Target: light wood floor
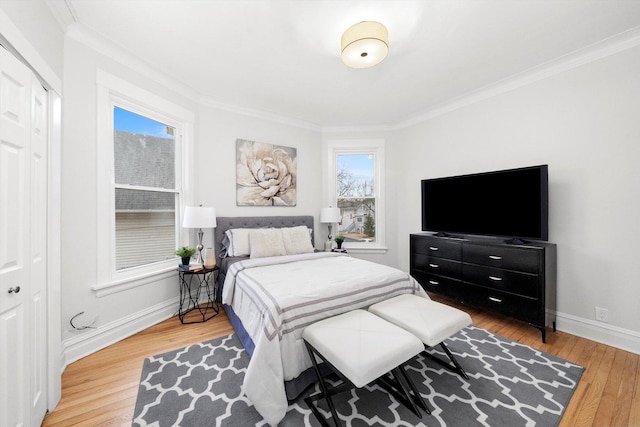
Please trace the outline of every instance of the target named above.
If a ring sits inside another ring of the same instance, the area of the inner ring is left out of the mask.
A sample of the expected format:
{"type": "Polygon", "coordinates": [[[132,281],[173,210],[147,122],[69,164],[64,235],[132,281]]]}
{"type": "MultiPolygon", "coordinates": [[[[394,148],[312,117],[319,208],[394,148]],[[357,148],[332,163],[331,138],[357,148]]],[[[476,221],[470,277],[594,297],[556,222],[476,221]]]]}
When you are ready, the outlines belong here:
{"type": "MultiPolygon", "coordinates": [[[[143,361],[146,357],[232,333],[232,328],[223,310],[220,315],[203,324],[182,325],[176,316],[82,359],[68,366],[62,377],[62,398],[57,408],[45,418],[43,426],[130,426],[134,408],[143,361]]],[[[469,312],[475,325],[584,366],[586,370],[559,426],[640,426],[640,355],[631,353],[564,333],[547,331],[547,344],[542,344],[540,331],[523,323],[481,310],[459,305],[450,300],[432,295],[433,299],[459,307],[469,312]]]]}

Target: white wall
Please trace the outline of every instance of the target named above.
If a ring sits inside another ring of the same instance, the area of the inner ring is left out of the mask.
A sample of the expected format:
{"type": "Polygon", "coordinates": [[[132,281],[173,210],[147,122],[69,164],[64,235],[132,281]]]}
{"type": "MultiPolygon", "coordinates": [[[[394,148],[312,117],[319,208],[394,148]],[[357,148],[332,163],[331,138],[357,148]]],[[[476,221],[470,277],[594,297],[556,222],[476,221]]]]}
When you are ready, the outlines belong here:
{"type": "Polygon", "coordinates": [[[638,248],[640,233],[640,115],[640,47],[635,47],[443,115],[395,133],[388,154],[388,162],[398,175],[400,187],[406,190],[398,192],[398,247],[402,250],[398,266],[408,270],[409,233],[420,231],[420,179],[541,164],[549,164],[550,222],[549,240],[558,245],[558,328],[605,341],[613,338],[603,336],[618,333],[624,335],[621,345],[640,353],[640,298],[638,248]],[[609,324],[595,323],[595,306],[609,309],[609,324]]]}
{"type": "MultiPolygon", "coordinates": [[[[318,230],[318,219],[321,206],[321,144],[320,133],[316,130],[298,127],[209,107],[201,107],[198,121],[197,172],[199,189],[195,200],[205,206],[215,206],[217,216],[276,216],[313,215],[316,219],[316,230],[318,230]],[[236,142],[237,138],[297,148],[297,205],[292,207],[258,207],[236,206],[236,142]]],[[[321,247],[322,241],[316,240],[316,247],[321,247]]],[[[213,233],[206,237],[211,241],[213,233]]]]}

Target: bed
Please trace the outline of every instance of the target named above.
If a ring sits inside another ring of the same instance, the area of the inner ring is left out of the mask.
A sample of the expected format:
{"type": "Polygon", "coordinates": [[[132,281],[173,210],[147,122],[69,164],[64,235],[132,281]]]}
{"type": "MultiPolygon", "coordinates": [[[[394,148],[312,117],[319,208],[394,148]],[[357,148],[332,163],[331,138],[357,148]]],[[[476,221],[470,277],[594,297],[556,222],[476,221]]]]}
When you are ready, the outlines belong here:
{"type": "Polygon", "coordinates": [[[243,391],[266,421],[275,426],[284,417],[289,401],[293,400],[316,379],[301,336],[306,326],[319,320],[359,308],[365,308],[377,302],[405,293],[417,294],[429,298],[418,283],[405,272],[386,266],[358,259],[341,253],[313,251],[313,237],[314,218],[310,216],[276,216],[272,217],[218,217],[214,243],[220,269],[218,295],[237,334],[251,358],[244,380],[243,391]],[[281,248],[280,240],[285,241],[281,248]]]}

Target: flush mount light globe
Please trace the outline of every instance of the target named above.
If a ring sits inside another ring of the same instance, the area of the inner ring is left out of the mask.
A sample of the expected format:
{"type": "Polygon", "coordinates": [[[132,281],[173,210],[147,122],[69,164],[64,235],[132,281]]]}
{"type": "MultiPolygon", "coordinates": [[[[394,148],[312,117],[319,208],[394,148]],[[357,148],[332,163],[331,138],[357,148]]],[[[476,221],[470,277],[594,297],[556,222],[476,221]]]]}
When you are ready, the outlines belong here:
{"type": "Polygon", "coordinates": [[[373,66],[381,62],[386,56],[388,52],[388,32],[385,26],[380,23],[372,21],[363,21],[348,28],[343,35],[341,41],[341,57],[343,62],[348,66],[352,68],[365,68],[373,66]]]}

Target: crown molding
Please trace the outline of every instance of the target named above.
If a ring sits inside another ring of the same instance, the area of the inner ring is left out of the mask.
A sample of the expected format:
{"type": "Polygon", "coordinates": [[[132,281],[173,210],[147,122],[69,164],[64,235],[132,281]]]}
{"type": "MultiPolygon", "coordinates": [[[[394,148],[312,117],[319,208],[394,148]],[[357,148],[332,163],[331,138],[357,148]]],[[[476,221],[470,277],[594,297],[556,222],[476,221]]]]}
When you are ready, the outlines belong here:
{"type": "MultiPolygon", "coordinates": [[[[222,103],[201,95],[197,90],[159,71],[154,67],[136,57],[121,47],[108,40],[79,23],[73,23],[67,26],[66,36],[85,45],[142,75],[186,97],[201,106],[208,107],[287,125],[317,132],[321,131],[321,126],[305,121],[291,118],[266,111],[222,103]]],[[[67,3],[63,0],[55,0],[55,4],[67,3]]]]}
{"type": "Polygon", "coordinates": [[[528,70],[461,96],[432,108],[411,116],[407,119],[395,124],[371,125],[321,126],[308,122],[294,119],[264,111],[220,103],[209,98],[202,98],[199,104],[206,106],[257,118],[273,121],[293,126],[329,134],[346,133],[386,132],[407,128],[448,113],[536,82],[615,54],[640,45],[640,26],[603,40],[544,64],[539,65],[528,70]]]}
{"type": "Polygon", "coordinates": [[[326,126],[321,128],[322,132],[327,134],[334,133],[356,133],[377,132],[375,133],[391,131],[396,129],[396,125],[372,125],[350,126],[326,126]]]}
{"type": "Polygon", "coordinates": [[[260,119],[270,121],[317,132],[321,132],[323,128],[320,125],[302,120],[296,119],[266,111],[222,103],[214,100],[208,97],[201,97],[199,103],[201,106],[208,107],[260,119]]]}
{"type": "Polygon", "coordinates": [[[412,116],[392,127],[395,130],[406,128],[462,108],[559,74],[572,69],[585,65],[640,45],[640,27],[636,27],[627,31],[603,40],[544,64],[537,66],[498,82],[473,91],[455,99],[441,104],[433,108],[412,116]]]}
{"type": "Polygon", "coordinates": [[[72,6],[68,0],[45,0],[45,3],[51,11],[59,26],[66,33],[67,27],[77,21],[75,11],[72,6]]]}
{"type": "Polygon", "coordinates": [[[134,56],[123,48],[108,40],[79,23],[73,23],[67,27],[66,36],[85,45],[134,71],[179,94],[196,103],[200,95],[195,89],[159,71],[154,67],[134,56]]]}
{"type": "MultiPolygon", "coordinates": [[[[74,22],[67,26],[67,36],[84,44],[168,88],[203,106],[312,131],[324,133],[349,133],[386,132],[407,128],[451,112],[500,95],[607,57],[640,45],[640,27],[636,27],[578,50],[548,63],[542,64],[498,82],[470,92],[446,102],[412,115],[406,119],[395,124],[371,125],[324,126],[263,110],[219,102],[210,97],[205,97],[194,88],[166,75],[129,53],[125,49],[114,44],[80,24],[74,22]]],[[[68,5],[66,0],[47,0],[47,4],[63,10],[68,5]]],[[[74,19],[72,10],[67,9],[68,16],[74,19]]]]}

